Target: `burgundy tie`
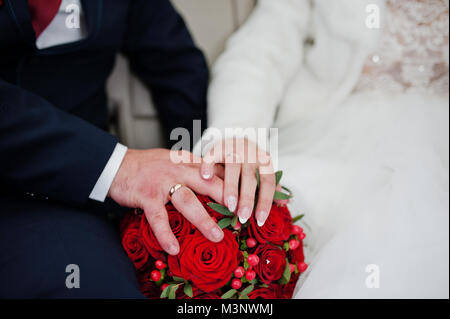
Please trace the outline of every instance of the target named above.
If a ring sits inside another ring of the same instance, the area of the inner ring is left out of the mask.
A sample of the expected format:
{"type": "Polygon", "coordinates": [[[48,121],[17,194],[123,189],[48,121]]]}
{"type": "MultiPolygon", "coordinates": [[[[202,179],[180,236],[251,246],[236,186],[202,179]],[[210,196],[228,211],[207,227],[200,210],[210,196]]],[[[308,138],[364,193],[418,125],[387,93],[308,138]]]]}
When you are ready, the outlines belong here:
{"type": "Polygon", "coordinates": [[[55,17],[61,5],[62,0],[28,0],[29,7],[31,16],[33,29],[34,29],[36,34],[37,39],[40,35],[47,27],[55,17]]]}

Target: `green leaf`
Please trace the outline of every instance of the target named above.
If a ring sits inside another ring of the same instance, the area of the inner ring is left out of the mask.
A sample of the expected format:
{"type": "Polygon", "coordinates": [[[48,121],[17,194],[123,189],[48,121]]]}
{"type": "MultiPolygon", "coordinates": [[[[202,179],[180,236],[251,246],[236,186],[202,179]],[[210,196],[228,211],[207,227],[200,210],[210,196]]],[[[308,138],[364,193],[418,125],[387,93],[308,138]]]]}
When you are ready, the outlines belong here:
{"type": "Polygon", "coordinates": [[[231,225],[232,227],[236,227],[238,220],[238,216],[236,215],[232,218],[231,225]]]}
{"type": "Polygon", "coordinates": [[[226,228],[231,225],[232,221],[232,219],[230,218],[223,218],[225,219],[221,219],[218,223],[218,226],[222,229],[226,228]]]}
{"type": "Polygon", "coordinates": [[[270,287],[266,284],[261,284],[260,287],[263,288],[267,288],[270,287]]]}
{"type": "Polygon", "coordinates": [[[295,223],[301,220],[304,216],[304,214],[300,214],[302,215],[299,215],[293,218],[293,223],[295,223]]]}
{"type": "Polygon", "coordinates": [[[240,296],[239,299],[251,299],[247,296],[249,295],[244,295],[246,296],[240,296]]]}
{"type": "Polygon", "coordinates": [[[237,292],[237,290],[236,289],[232,289],[223,294],[221,298],[224,299],[229,299],[233,297],[237,292]]]}
{"type": "Polygon", "coordinates": [[[290,194],[292,198],[292,194],[293,194],[291,190],[288,188],[284,186],[282,186],[282,189],[290,194]]]}
{"type": "Polygon", "coordinates": [[[228,208],[222,205],[215,203],[209,202],[207,205],[214,210],[219,213],[226,216],[233,216],[235,215],[231,212],[230,212],[228,208]]]}
{"type": "Polygon", "coordinates": [[[177,282],[184,282],[185,280],[183,278],[175,276],[171,277],[177,282]]]}
{"type": "Polygon", "coordinates": [[[241,240],[240,250],[244,251],[247,250],[248,247],[246,243],[246,240],[241,240]]]}
{"type": "Polygon", "coordinates": [[[287,200],[291,198],[291,195],[287,194],[277,191],[275,191],[274,198],[274,200],[287,200]]]}
{"type": "Polygon", "coordinates": [[[285,284],[289,283],[291,277],[291,273],[289,265],[289,261],[290,260],[286,259],[286,267],[280,280],[279,279],[279,283],[282,285],[286,285],[285,284]]]}
{"type": "Polygon", "coordinates": [[[166,269],[163,269],[159,272],[161,272],[161,279],[156,283],[160,286],[162,284],[166,276],[166,269]]]}
{"type": "Polygon", "coordinates": [[[256,174],[257,184],[257,188],[261,187],[260,186],[260,174],[258,169],[256,169],[256,174]]]}
{"type": "Polygon", "coordinates": [[[299,274],[299,270],[296,262],[295,267],[295,274],[298,275],[299,274]]]}
{"type": "Polygon", "coordinates": [[[176,299],[176,292],[178,289],[180,285],[181,284],[176,284],[178,285],[171,285],[170,289],[169,290],[169,299],[176,299]]]}
{"type": "Polygon", "coordinates": [[[192,285],[190,283],[186,283],[184,286],[184,292],[188,297],[192,298],[193,296],[193,292],[192,285]]]}
{"type": "Polygon", "coordinates": [[[249,293],[253,291],[254,287],[254,285],[252,284],[248,286],[240,293],[240,297],[239,299],[243,299],[241,297],[243,296],[247,296],[249,293]]]}
{"type": "Polygon", "coordinates": [[[289,251],[289,243],[287,242],[285,242],[283,247],[286,252],[289,251]]]}
{"type": "Polygon", "coordinates": [[[170,288],[170,285],[164,289],[160,296],[161,299],[164,299],[168,297],[170,288]]]}
{"type": "Polygon", "coordinates": [[[244,258],[244,268],[246,271],[249,267],[248,261],[247,260],[248,256],[248,252],[246,251],[243,252],[244,258]]]}
{"type": "Polygon", "coordinates": [[[278,185],[280,182],[283,175],[283,171],[277,171],[275,174],[276,181],[276,185],[278,185]]]}

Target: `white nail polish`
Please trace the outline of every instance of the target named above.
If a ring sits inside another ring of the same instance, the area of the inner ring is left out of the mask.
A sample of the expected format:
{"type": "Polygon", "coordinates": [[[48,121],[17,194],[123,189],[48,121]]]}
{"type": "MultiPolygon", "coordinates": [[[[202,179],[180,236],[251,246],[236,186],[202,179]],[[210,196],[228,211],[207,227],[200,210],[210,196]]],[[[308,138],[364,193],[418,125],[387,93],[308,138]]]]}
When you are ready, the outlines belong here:
{"type": "Polygon", "coordinates": [[[257,225],[260,227],[264,226],[265,223],[267,219],[268,215],[268,213],[264,211],[261,211],[256,214],[257,218],[257,225]]]}
{"type": "Polygon", "coordinates": [[[235,196],[229,196],[227,199],[227,203],[228,209],[231,211],[229,212],[234,212],[236,210],[237,204],[237,200],[235,196]]]}
{"type": "Polygon", "coordinates": [[[209,172],[204,172],[202,176],[203,176],[204,179],[210,179],[211,175],[209,172]]]}
{"type": "Polygon", "coordinates": [[[238,213],[240,223],[243,224],[244,224],[248,221],[251,216],[251,210],[249,208],[245,207],[244,207],[240,209],[238,213]]]}
{"type": "Polygon", "coordinates": [[[248,221],[248,218],[243,218],[240,216],[239,215],[239,220],[242,226],[244,224],[248,221]]]}

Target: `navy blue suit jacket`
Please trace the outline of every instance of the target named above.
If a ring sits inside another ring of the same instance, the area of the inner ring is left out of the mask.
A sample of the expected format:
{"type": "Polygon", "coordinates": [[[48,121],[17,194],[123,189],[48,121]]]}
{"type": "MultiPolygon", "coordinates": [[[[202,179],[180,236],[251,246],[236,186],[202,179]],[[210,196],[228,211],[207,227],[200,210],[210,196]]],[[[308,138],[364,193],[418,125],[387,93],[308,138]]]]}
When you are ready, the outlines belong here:
{"type": "Polygon", "coordinates": [[[206,95],[208,76],[207,68],[203,54],[196,48],[182,19],[172,6],[169,0],[81,0],[86,15],[88,31],[87,39],[74,43],[62,45],[38,51],[35,45],[36,38],[31,23],[27,0],[4,0],[0,10],[0,189],[16,192],[28,192],[60,201],[82,204],[86,201],[117,143],[117,138],[107,133],[107,102],[105,90],[105,83],[112,70],[117,53],[121,52],[128,57],[131,68],[151,90],[166,136],[175,126],[191,129],[193,119],[206,120],[206,95]]]}

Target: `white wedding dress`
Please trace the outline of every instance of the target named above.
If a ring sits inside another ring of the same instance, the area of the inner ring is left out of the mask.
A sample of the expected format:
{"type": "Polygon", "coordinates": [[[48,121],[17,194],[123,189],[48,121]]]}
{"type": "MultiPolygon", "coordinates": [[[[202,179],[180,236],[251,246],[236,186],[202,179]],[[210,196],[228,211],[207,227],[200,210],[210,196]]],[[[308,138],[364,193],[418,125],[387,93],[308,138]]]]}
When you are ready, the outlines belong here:
{"type": "MultiPolygon", "coordinates": [[[[278,154],[271,153],[284,173],[282,182],[295,193],[290,208],[293,214],[304,213],[305,217],[302,221],[306,231],[306,257],[309,268],[301,277],[294,296],[300,298],[449,298],[449,30],[449,0],[259,0],[256,8],[244,26],[228,41],[226,49],[213,68],[209,97],[209,126],[224,131],[227,127],[278,128],[278,154]],[[366,20],[370,12],[380,13],[382,22],[379,29],[368,28],[366,20]]],[[[213,134],[206,131],[202,140],[214,140],[213,134]]]]}
{"type": "Polygon", "coordinates": [[[280,131],[279,165],[285,172],[283,181],[296,194],[292,203],[293,211],[306,213],[304,225],[309,238],[306,242],[309,268],[297,286],[295,298],[449,298],[449,162],[448,1],[387,1],[387,23],[380,40],[378,50],[367,59],[359,80],[351,95],[342,104],[319,110],[305,122],[280,131]]]}

